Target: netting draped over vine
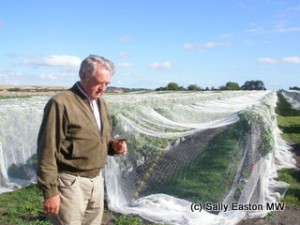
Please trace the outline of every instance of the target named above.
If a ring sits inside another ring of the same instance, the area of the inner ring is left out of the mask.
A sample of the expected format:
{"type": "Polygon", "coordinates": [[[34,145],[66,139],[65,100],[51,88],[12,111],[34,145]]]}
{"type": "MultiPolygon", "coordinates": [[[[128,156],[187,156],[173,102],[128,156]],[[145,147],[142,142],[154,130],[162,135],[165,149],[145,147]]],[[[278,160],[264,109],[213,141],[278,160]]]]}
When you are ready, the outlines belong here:
{"type": "Polygon", "coordinates": [[[275,92],[236,92],[186,93],[180,93],[125,95],[119,98],[112,96],[108,98],[113,116],[115,126],[114,131],[116,135],[127,139],[129,147],[129,155],[125,158],[111,157],[106,170],[106,182],[109,206],[112,210],[127,214],[138,214],[151,221],[175,224],[207,224],[234,224],[244,217],[264,216],[269,211],[266,204],[278,202],[286,190],[287,184],[276,180],[277,170],[283,167],[294,167],[293,159],[287,151],[289,147],[280,137],[275,117],[274,108],[277,99],[275,92]],[[204,209],[199,213],[192,212],[191,208],[196,203],[204,209]],[[259,207],[259,210],[241,209],[236,210],[236,206],[253,207],[259,207]]]}
{"type": "Polygon", "coordinates": [[[36,143],[38,130],[41,122],[44,105],[47,98],[43,97],[35,97],[33,98],[25,97],[19,98],[8,98],[0,99],[0,193],[17,189],[28,185],[35,182],[36,178],[36,174],[35,170],[36,166],[36,143]]]}
{"type": "Polygon", "coordinates": [[[300,110],[300,91],[283,91],[285,92],[281,92],[283,93],[285,97],[292,106],[294,109],[299,110],[300,110]]]}
{"type": "MultiPolygon", "coordinates": [[[[246,217],[264,216],[272,209],[266,208],[269,203],[278,203],[286,190],[287,184],[275,180],[278,169],[294,167],[294,161],[289,151],[289,147],[281,138],[276,122],[274,109],[277,97],[275,92],[263,91],[256,92],[236,91],[225,91],[221,92],[158,92],[119,94],[105,94],[113,119],[113,136],[127,139],[129,154],[125,157],[110,157],[105,171],[106,191],[109,209],[125,214],[137,214],[151,221],[170,224],[205,224],[213,225],[222,224],[234,224],[246,217]],[[237,208],[243,206],[248,208],[237,208]]],[[[35,182],[36,148],[36,139],[44,106],[49,97],[33,97],[20,99],[0,99],[0,193],[22,187],[35,182]]]]}

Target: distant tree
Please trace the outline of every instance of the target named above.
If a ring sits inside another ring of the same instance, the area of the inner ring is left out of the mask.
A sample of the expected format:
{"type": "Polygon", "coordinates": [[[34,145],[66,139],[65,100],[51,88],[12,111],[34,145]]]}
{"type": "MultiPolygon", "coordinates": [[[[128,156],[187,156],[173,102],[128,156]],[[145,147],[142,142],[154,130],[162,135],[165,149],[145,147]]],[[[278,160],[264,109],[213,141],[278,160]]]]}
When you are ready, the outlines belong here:
{"type": "MultiPolygon", "coordinates": [[[[195,84],[192,84],[190,85],[186,88],[182,86],[180,86],[175,82],[171,82],[169,83],[164,87],[160,87],[155,89],[155,91],[188,91],[186,90],[193,91],[203,91],[204,89],[195,84]]],[[[214,87],[212,87],[211,90],[218,90],[219,89],[214,89],[214,87]]],[[[210,90],[208,87],[204,90],[210,90]]]]}
{"type": "Polygon", "coordinates": [[[155,91],[165,91],[167,89],[164,87],[158,87],[160,88],[156,88],[155,91]]]}
{"type": "Polygon", "coordinates": [[[169,90],[176,91],[180,90],[180,88],[177,83],[173,82],[171,82],[166,86],[166,90],[169,90]]]}
{"type": "Polygon", "coordinates": [[[235,82],[227,82],[225,86],[220,86],[219,89],[222,90],[240,90],[239,84],[235,82]]]}
{"type": "Polygon", "coordinates": [[[289,90],[300,90],[300,88],[296,86],[292,87],[290,87],[289,90]]]}
{"type": "Polygon", "coordinates": [[[187,89],[185,87],[181,86],[179,88],[180,91],[186,91],[187,89]]]}
{"type": "Polygon", "coordinates": [[[252,80],[250,81],[246,81],[244,85],[241,86],[241,90],[266,90],[266,89],[263,82],[258,80],[252,80]]]}
{"type": "Polygon", "coordinates": [[[195,84],[192,84],[188,86],[187,89],[187,90],[192,91],[198,91],[202,90],[202,88],[195,84]]]}
{"type": "Polygon", "coordinates": [[[219,90],[228,90],[226,86],[222,85],[224,86],[221,86],[220,85],[219,90]]]}
{"type": "Polygon", "coordinates": [[[240,90],[240,87],[238,83],[234,82],[227,82],[226,85],[226,89],[229,90],[240,90]]]}

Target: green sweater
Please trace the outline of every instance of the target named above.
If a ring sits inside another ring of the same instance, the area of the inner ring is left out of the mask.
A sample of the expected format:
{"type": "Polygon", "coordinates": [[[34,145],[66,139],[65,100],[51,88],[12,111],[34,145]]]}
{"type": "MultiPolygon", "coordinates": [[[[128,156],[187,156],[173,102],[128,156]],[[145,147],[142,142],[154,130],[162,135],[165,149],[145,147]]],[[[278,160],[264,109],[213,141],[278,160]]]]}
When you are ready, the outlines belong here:
{"type": "Polygon", "coordinates": [[[43,119],[41,125],[38,137],[37,148],[38,163],[37,176],[37,181],[39,186],[42,190],[45,198],[51,197],[58,194],[57,181],[59,172],[91,178],[97,176],[106,163],[107,159],[107,154],[113,152],[111,146],[111,121],[105,101],[101,97],[97,101],[101,118],[101,131],[99,131],[96,120],[88,100],[75,84],[71,89],[60,93],[51,98],[45,106],[43,119]]]}

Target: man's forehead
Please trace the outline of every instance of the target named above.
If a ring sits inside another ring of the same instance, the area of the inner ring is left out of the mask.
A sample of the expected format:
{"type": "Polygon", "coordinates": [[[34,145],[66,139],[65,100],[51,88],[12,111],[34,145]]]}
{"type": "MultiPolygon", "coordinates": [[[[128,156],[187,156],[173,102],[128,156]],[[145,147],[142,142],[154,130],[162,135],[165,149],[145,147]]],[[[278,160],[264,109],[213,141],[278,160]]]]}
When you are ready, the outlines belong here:
{"type": "Polygon", "coordinates": [[[96,72],[94,76],[93,76],[95,81],[98,83],[109,83],[111,79],[111,74],[110,72],[106,70],[104,70],[96,72]]]}
{"type": "Polygon", "coordinates": [[[99,76],[103,75],[104,76],[110,75],[109,76],[111,75],[111,71],[104,66],[102,65],[98,65],[95,72],[95,75],[99,76]]]}

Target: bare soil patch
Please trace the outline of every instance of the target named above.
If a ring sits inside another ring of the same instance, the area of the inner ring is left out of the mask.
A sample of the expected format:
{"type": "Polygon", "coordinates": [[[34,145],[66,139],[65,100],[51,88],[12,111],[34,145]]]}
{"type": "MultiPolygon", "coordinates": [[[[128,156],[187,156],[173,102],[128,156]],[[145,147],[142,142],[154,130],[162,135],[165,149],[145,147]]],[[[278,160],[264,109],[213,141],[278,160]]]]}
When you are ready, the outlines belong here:
{"type": "Polygon", "coordinates": [[[58,92],[68,89],[70,87],[60,86],[39,86],[21,85],[0,85],[0,96],[26,96],[45,95],[53,95],[58,92]]]}

